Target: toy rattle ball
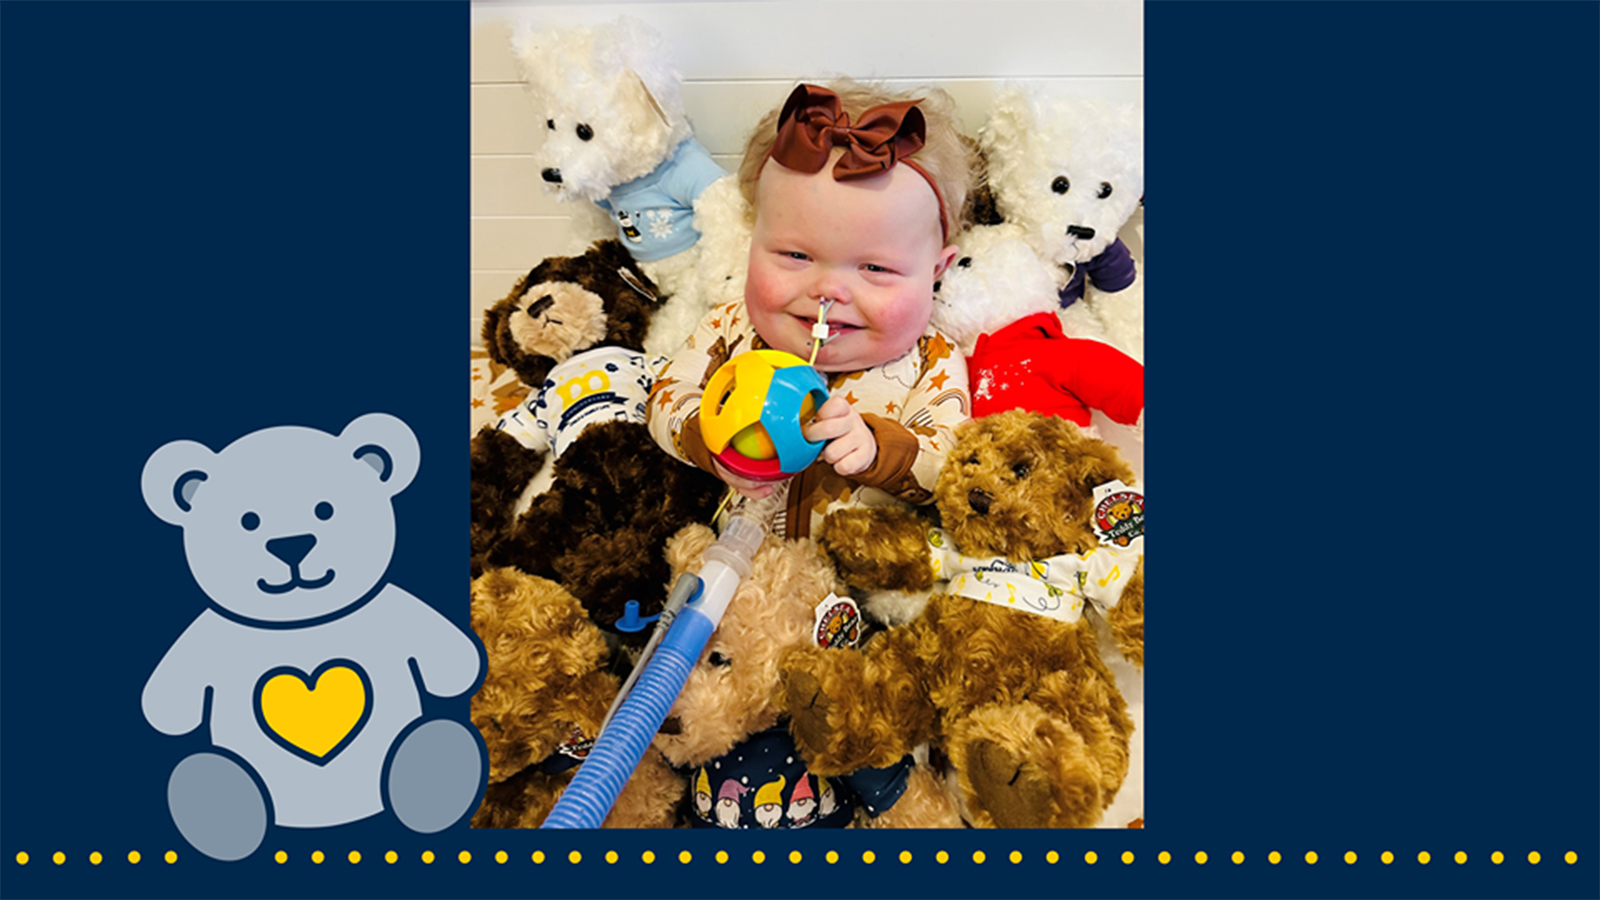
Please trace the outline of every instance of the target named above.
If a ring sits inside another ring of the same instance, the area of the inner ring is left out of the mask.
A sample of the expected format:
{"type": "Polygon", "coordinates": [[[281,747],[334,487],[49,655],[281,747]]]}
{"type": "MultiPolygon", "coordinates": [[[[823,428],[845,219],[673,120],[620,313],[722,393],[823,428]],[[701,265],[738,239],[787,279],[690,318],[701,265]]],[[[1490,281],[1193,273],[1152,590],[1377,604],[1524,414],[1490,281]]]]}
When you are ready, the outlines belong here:
{"type": "Polygon", "coordinates": [[[708,382],[701,400],[700,427],[707,447],[725,467],[739,476],[762,481],[781,480],[806,468],[818,457],[824,442],[806,441],[800,428],[828,398],[826,383],[815,369],[797,356],[778,350],[754,350],[737,355],[719,367],[708,382]]]}

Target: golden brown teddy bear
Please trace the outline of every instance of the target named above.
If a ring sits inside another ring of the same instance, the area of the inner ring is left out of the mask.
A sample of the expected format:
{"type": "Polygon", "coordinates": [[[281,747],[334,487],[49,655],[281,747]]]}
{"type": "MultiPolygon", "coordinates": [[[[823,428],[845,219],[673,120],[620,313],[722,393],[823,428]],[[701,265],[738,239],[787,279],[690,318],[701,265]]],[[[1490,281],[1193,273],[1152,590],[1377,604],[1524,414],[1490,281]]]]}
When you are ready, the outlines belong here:
{"type": "MultiPolygon", "coordinates": [[[[850,610],[826,601],[830,593],[845,594],[831,563],[811,540],[787,541],[769,536],[751,561],[752,575],[741,584],[653,743],[688,779],[678,783],[684,816],[692,827],[761,828],[839,827],[853,823],[873,827],[959,827],[961,823],[942,780],[932,770],[896,756],[883,771],[822,778],[808,772],[779,716],[779,662],[786,652],[801,646],[815,646],[813,635],[849,635],[850,610]]],[[[690,525],[668,540],[667,557],[675,572],[696,572],[715,535],[704,525],[690,525]]]]}
{"type": "Polygon", "coordinates": [[[933,741],[950,758],[968,821],[983,827],[1084,827],[1096,825],[1126,777],[1132,718],[1102,659],[1084,601],[1103,615],[1119,645],[1136,665],[1143,659],[1142,494],[1133,486],[1133,472],[1111,447],[1060,418],[1015,410],[962,424],[934,491],[943,529],[896,509],[851,509],[830,515],[819,538],[852,586],[924,591],[944,580],[920,615],[879,635],[861,654],[798,649],[784,660],[785,704],[798,744],[817,772],[826,774],[888,764],[922,741],[933,741]],[[1132,495],[1140,496],[1139,516],[1111,523],[1108,508],[1132,495]],[[1129,547],[1116,546],[1116,537],[1130,537],[1129,547]]]}
{"type": "MultiPolygon", "coordinates": [[[[488,658],[484,683],[471,701],[471,719],[486,741],[490,766],[487,794],[472,820],[473,827],[539,827],[585,756],[619,687],[617,678],[606,669],[610,658],[606,641],[578,600],[556,583],[512,569],[489,569],[472,582],[472,626],[483,642],[488,658]]],[[[657,753],[647,753],[605,823],[605,827],[664,827],[671,824],[670,804],[682,786],[657,753]]]]}

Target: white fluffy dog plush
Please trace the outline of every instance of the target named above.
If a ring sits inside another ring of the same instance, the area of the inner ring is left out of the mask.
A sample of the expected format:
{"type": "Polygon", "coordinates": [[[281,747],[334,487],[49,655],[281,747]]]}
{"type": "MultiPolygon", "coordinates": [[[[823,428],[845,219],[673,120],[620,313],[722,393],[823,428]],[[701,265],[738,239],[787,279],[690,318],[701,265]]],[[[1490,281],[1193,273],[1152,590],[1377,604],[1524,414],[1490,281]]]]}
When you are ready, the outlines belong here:
{"type": "Polygon", "coordinates": [[[997,212],[1044,258],[1058,265],[1054,275],[1060,304],[1070,312],[1080,295],[1103,325],[1104,336],[1131,356],[1143,359],[1143,283],[1129,251],[1118,239],[1118,232],[1138,208],[1143,192],[1143,116],[1139,108],[1084,98],[1049,96],[1037,91],[1013,86],[999,95],[978,135],[997,212]]]}
{"type": "Polygon", "coordinates": [[[610,24],[593,28],[574,26],[538,32],[525,23],[513,31],[512,48],[543,121],[544,140],[534,157],[546,190],[562,200],[590,200],[609,215],[616,234],[668,300],[653,318],[644,350],[653,355],[674,352],[709,308],[697,273],[700,251],[696,202],[714,181],[730,177],[693,137],[682,107],[681,78],[671,63],[662,37],[637,20],[625,16],[610,24]]]}

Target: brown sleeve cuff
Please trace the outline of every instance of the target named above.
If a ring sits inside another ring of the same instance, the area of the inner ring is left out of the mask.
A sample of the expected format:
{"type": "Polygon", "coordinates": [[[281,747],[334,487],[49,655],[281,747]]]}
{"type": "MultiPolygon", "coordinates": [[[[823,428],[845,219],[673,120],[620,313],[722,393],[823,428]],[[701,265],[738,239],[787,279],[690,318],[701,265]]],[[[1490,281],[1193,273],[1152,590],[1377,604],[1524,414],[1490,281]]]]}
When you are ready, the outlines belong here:
{"type": "Polygon", "coordinates": [[[714,474],[713,455],[706,446],[699,422],[699,414],[695,411],[684,422],[678,436],[678,445],[680,450],[694,465],[714,474]]]}
{"type": "Polygon", "coordinates": [[[850,478],[862,485],[876,488],[892,495],[898,495],[907,490],[918,487],[912,474],[912,468],[921,450],[918,438],[899,422],[872,414],[863,414],[862,418],[874,435],[878,450],[875,460],[869,468],[850,478]]]}

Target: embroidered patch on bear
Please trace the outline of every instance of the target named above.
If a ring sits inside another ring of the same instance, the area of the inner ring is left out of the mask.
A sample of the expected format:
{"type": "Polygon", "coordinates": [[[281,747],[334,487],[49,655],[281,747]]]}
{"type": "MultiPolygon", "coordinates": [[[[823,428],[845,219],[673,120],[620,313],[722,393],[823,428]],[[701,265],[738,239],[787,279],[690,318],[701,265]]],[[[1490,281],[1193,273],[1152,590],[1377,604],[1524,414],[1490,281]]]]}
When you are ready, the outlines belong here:
{"type": "Polygon", "coordinates": [[[861,614],[858,606],[850,597],[841,598],[831,592],[815,609],[812,638],[816,646],[826,649],[838,647],[856,647],[861,637],[861,614]]]}

